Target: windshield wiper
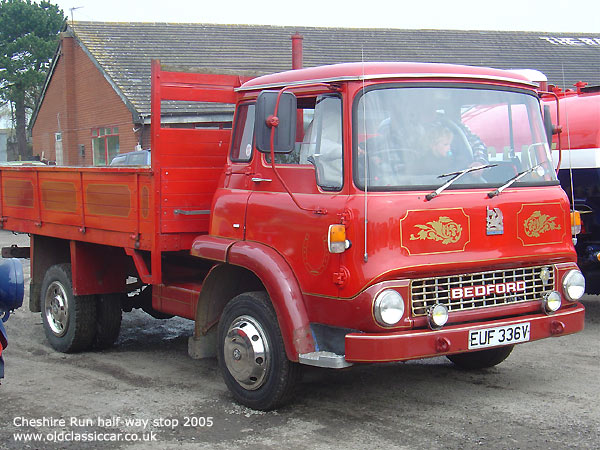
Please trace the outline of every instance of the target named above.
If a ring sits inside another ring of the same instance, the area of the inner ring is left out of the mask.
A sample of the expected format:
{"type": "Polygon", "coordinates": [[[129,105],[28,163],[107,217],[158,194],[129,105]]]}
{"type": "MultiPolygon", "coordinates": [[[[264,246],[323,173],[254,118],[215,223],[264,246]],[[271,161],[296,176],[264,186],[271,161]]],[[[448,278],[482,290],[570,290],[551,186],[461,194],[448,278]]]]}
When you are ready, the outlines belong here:
{"type": "Polygon", "coordinates": [[[486,165],[477,166],[473,167],[469,167],[463,170],[440,175],[439,174],[438,178],[443,178],[451,176],[453,177],[447,181],[447,182],[438,188],[434,191],[426,195],[426,200],[430,200],[436,197],[443,191],[447,188],[457,180],[468,173],[488,168],[497,166],[497,164],[488,164],[486,165]]]}
{"type": "Polygon", "coordinates": [[[504,184],[498,188],[493,191],[487,193],[489,198],[493,198],[493,197],[498,195],[505,189],[509,187],[516,182],[528,174],[536,170],[543,165],[541,163],[539,164],[519,173],[509,180],[504,184]]]}

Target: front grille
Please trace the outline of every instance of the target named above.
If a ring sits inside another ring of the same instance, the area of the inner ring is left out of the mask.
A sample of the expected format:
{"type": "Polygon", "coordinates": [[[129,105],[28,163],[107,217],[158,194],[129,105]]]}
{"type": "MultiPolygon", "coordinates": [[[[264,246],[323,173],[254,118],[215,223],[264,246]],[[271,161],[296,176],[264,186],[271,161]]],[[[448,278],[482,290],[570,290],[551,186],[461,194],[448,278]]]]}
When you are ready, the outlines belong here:
{"type": "Polygon", "coordinates": [[[554,288],[554,268],[550,266],[541,266],[497,271],[482,272],[442,277],[416,279],[411,281],[411,293],[412,313],[414,317],[427,315],[429,308],[437,303],[446,305],[450,312],[468,310],[540,300],[554,288]],[[517,292],[508,285],[508,293],[487,292],[481,295],[482,285],[488,290],[507,290],[505,285],[502,289],[502,284],[509,283],[519,283],[520,289],[525,281],[525,288],[517,292]],[[473,295],[468,298],[458,298],[461,294],[456,294],[452,299],[451,290],[455,288],[469,288],[473,287],[473,295]],[[541,277],[542,272],[550,277],[541,277]],[[489,288],[492,284],[498,287],[489,288]],[[480,295],[476,295],[476,288],[480,295]],[[541,278],[546,278],[546,282],[541,278]]]}

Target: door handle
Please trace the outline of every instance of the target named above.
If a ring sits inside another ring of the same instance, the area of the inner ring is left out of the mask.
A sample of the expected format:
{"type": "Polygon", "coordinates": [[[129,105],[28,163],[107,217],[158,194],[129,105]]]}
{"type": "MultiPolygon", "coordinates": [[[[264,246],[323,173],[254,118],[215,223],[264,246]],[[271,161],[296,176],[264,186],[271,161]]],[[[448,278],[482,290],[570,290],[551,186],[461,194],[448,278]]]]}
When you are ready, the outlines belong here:
{"type": "Polygon", "coordinates": [[[208,215],[212,212],[209,210],[192,210],[188,211],[186,210],[176,209],[173,211],[174,215],[208,215]]]}
{"type": "Polygon", "coordinates": [[[258,177],[254,177],[250,179],[252,180],[252,181],[257,183],[262,182],[271,182],[272,180],[270,179],[258,177]]]}

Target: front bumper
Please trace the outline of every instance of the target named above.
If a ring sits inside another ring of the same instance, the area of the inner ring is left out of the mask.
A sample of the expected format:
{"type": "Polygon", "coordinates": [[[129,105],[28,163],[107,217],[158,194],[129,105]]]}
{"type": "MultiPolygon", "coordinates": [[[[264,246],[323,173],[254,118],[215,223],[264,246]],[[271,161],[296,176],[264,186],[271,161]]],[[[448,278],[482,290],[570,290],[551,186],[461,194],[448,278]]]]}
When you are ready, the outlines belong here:
{"type": "Polygon", "coordinates": [[[345,338],[345,360],[349,362],[379,362],[411,360],[450,354],[468,352],[468,337],[470,331],[502,326],[513,325],[529,322],[531,326],[529,342],[554,336],[560,336],[575,333],[584,329],[585,308],[582,304],[577,303],[570,307],[559,311],[549,316],[544,314],[528,315],[491,321],[447,326],[439,330],[432,331],[428,329],[414,330],[386,333],[348,333],[345,338]]]}

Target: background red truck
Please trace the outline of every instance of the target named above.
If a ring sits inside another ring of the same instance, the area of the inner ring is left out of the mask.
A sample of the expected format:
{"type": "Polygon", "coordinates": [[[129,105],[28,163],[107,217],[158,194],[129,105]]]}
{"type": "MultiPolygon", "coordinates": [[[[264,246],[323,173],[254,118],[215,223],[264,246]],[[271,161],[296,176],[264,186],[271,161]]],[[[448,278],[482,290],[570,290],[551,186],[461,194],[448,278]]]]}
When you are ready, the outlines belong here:
{"type": "MultiPolygon", "coordinates": [[[[554,88],[555,97],[544,97],[544,104],[549,106],[553,119],[556,123],[557,99],[561,125],[561,132],[554,135],[553,146],[557,149],[559,138],[563,150],[558,177],[572,204],[572,208],[581,213],[581,232],[577,237],[576,249],[578,257],[578,263],[586,278],[586,291],[590,294],[600,294],[600,262],[600,159],[598,155],[600,151],[600,86],[588,86],[582,82],[575,85],[575,89],[562,90],[554,88]]],[[[556,165],[560,157],[556,149],[553,156],[556,165]]]]}
{"type": "Polygon", "coordinates": [[[502,70],[448,65],[401,63],[344,64],[304,69],[245,80],[235,76],[164,71],[155,60],[152,75],[152,167],[137,168],[14,167],[1,169],[0,218],[3,228],[31,234],[31,311],[41,311],[47,338],[56,350],[67,352],[111,345],[118,335],[122,311],[139,306],[156,316],[178,315],[196,321],[189,349],[197,356],[217,354],[225,382],[238,401],[256,409],[272,409],[289,399],[303,364],[340,369],[356,363],[399,361],[444,355],[460,367],[475,368],[490,367],[506,359],[515,344],[582,330],[585,310],[578,301],[585,289],[572,244],[568,201],[555,176],[535,85],[522,76],[502,70]],[[236,103],[233,128],[168,128],[160,123],[162,101],[236,103]]]}

